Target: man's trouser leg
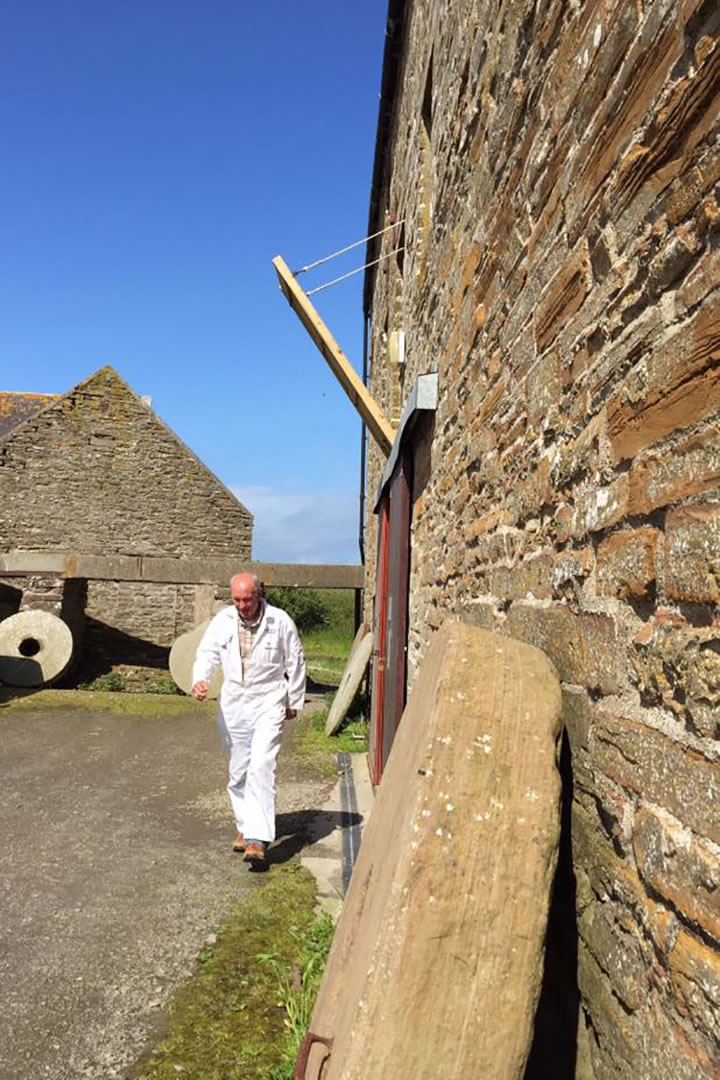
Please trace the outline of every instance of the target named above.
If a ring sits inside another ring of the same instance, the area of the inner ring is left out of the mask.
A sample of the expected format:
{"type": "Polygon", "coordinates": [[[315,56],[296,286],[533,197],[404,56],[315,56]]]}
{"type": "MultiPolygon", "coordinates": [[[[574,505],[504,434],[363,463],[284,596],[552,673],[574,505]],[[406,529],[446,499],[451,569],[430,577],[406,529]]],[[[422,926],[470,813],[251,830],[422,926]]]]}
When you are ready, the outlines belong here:
{"type": "Polygon", "coordinates": [[[245,801],[247,776],[251,758],[251,750],[253,735],[253,728],[244,725],[241,730],[230,732],[221,712],[218,718],[219,731],[229,757],[229,780],[227,787],[237,830],[248,835],[245,825],[245,801]]]}
{"type": "Polygon", "coordinates": [[[285,711],[284,707],[278,707],[256,719],[252,739],[250,761],[245,787],[244,815],[245,837],[270,843],[275,839],[275,778],[277,758],[280,749],[285,711]]]}

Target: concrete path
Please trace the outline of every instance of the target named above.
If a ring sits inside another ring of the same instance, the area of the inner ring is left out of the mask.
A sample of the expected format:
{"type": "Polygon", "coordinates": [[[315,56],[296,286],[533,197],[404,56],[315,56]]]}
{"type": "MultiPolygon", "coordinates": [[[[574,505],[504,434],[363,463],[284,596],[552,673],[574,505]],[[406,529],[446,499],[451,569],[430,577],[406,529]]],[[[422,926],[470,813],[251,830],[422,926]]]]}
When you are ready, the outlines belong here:
{"type": "MultiPolygon", "coordinates": [[[[230,904],[264,882],[229,850],[233,834],[224,791],[225,763],[211,712],[202,708],[188,715],[148,719],[87,710],[33,709],[0,708],[0,746],[2,755],[0,877],[0,1080],[106,1080],[122,1076],[158,1033],[164,1007],[180,981],[189,974],[207,936],[216,930],[230,904]]],[[[327,803],[336,778],[322,780],[283,750],[279,778],[278,821],[280,835],[275,861],[291,857],[311,836],[326,845],[322,857],[337,864],[343,844],[330,836],[345,820],[327,803]]]]}
{"type": "Polygon", "coordinates": [[[374,796],[365,754],[339,754],[339,779],[322,808],[323,813],[310,823],[308,843],[301,856],[301,863],[316,877],[319,906],[336,920],[339,915],[359,848],[363,830],[372,806],[374,796]],[[323,821],[336,819],[339,826],[328,833],[323,821]]]}

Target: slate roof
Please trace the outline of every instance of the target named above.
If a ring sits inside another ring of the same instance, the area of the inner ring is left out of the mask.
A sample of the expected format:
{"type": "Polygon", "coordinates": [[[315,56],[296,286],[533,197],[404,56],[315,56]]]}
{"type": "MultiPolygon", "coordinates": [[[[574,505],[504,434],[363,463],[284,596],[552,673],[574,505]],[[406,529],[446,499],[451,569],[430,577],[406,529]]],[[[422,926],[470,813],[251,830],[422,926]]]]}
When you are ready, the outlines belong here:
{"type": "Polygon", "coordinates": [[[41,410],[51,405],[59,399],[61,395],[53,394],[0,392],[0,440],[4,437],[11,429],[41,410]]]}

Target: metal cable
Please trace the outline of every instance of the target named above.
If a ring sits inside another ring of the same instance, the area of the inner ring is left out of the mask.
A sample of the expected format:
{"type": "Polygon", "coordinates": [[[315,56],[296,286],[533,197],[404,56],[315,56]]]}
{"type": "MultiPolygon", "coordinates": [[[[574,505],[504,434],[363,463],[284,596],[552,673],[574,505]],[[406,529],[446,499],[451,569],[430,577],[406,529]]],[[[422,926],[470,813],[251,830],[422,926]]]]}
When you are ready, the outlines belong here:
{"type": "Polygon", "coordinates": [[[307,291],[305,295],[309,297],[314,294],[325,289],[370,267],[405,250],[405,246],[402,246],[376,259],[350,271],[322,285],[307,291]]]}
{"type": "Polygon", "coordinates": [[[404,224],[404,218],[402,221],[392,224],[381,230],[347,246],[334,253],[305,266],[293,272],[296,277],[301,274],[309,271],[336,257],[365,243],[369,240],[373,239],[392,229],[397,228],[404,224]]]}

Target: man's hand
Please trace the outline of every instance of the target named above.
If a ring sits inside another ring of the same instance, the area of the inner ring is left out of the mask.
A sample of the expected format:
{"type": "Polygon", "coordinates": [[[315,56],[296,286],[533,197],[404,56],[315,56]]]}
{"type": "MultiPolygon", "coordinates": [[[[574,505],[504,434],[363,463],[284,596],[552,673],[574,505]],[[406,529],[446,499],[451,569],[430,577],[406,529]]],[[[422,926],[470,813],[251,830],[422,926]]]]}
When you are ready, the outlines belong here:
{"type": "Polygon", "coordinates": [[[191,695],[199,701],[205,701],[207,698],[209,688],[207,683],[204,681],[199,681],[194,684],[191,690],[191,695]]]}
{"type": "Polygon", "coordinates": [[[286,707],[285,714],[285,719],[290,720],[296,718],[297,714],[297,710],[286,707]]]}

